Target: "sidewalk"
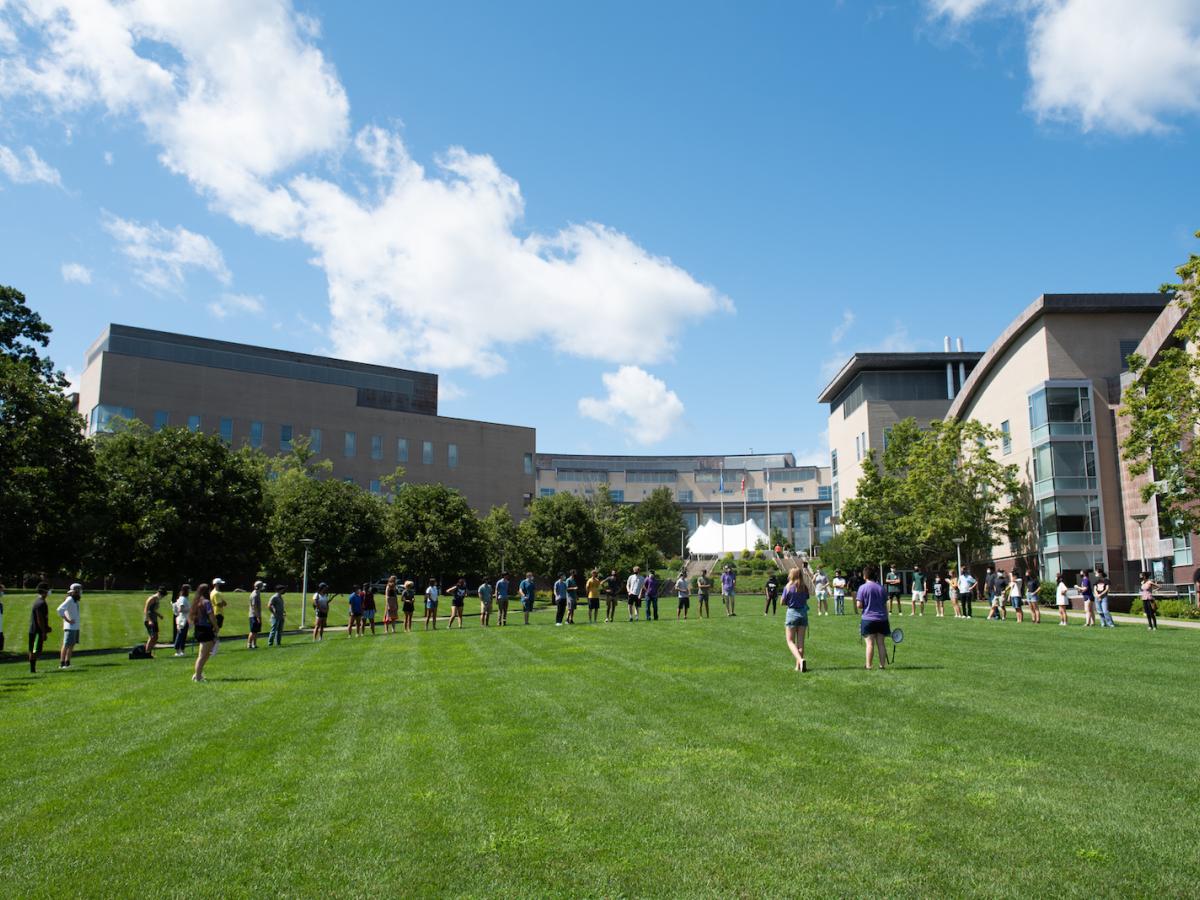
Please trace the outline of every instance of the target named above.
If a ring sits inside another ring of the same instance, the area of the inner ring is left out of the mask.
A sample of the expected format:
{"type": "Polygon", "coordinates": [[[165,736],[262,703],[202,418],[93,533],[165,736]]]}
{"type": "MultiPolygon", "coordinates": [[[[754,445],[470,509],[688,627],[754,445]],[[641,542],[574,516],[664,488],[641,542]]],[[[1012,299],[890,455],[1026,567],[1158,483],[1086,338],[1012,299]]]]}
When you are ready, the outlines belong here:
{"type": "MultiPolygon", "coordinates": [[[[1200,621],[1194,620],[1185,620],[1173,619],[1160,616],[1157,621],[1159,626],[1163,626],[1190,629],[1200,629],[1200,621]]],[[[1114,623],[1146,627],[1146,621],[1144,617],[1137,617],[1128,615],[1114,614],[1112,616],[1114,623]]],[[[1085,615],[1083,611],[1069,610],[1068,615],[1082,620],[1085,615]]],[[[1044,618],[1048,612],[1056,615],[1056,607],[1041,606],[1044,618]]]]}

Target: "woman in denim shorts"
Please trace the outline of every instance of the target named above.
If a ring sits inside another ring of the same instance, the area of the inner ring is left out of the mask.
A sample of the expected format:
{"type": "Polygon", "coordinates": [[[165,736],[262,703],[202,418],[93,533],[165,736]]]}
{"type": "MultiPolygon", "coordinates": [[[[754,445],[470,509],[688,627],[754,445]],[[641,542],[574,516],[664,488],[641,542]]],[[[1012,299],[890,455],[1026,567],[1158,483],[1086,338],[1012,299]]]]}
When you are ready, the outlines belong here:
{"type": "Polygon", "coordinates": [[[804,672],[808,670],[804,655],[804,643],[808,622],[808,611],[809,591],[803,579],[803,570],[800,566],[790,569],[788,582],[782,594],[782,599],[786,610],[785,623],[785,634],[787,643],[796,663],[795,667],[796,671],[804,672]]]}

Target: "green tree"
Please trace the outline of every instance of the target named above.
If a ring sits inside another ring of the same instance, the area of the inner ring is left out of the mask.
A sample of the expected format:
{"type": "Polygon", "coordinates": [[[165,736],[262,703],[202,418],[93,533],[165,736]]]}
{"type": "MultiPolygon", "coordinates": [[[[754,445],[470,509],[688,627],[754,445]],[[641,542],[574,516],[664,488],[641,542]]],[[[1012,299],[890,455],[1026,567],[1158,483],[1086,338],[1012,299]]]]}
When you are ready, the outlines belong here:
{"type": "Polygon", "coordinates": [[[387,544],[384,525],[385,511],[383,501],[356,485],[335,479],[321,479],[294,467],[294,460],[281,463],[288,468],[285,476],[276,479],[270,490],[272,499],[269,523],[271,558],[269,570],[277,578],[296,578],[302,572],[304,549],[300,539],[312,539],[309,567],[310,582],[326,580],[336,591],[347,592],[351,586],[382,574],[387,544]]]}
{"type": "Polygon", "coordinates": [[[60,387],[65,387],[67,382],[61,373],[56,372],[50,359],[40,353],[39,348],[47,347],[52,329],[39,315],[28,307],[24,293],[12,287],[0,284],[0,355],[26,363],[45,381],[60,387]]]}
{"type": "Polygon", "coordinates": [[[772,526],[770,533],[770,549],[774,549],[777,546],[788,550],[792,549],[791,543],[782,529],[777,526],[772,526]]]}
{"type": "Polygon", "coordinates": [[[819,564],[828,570],[827,574],[832,577],[832,572],[839,569],[847,573],[861,569],[866,560],[857,544],[860,535],[854,528],[847,526],[842,528],[820,546],[819,564]]]}
{"type": "Polygon", "coordinates": [[[217,436],[171,427],[155,432],[139,421],[125,423],[117,433],[99,437],[96,453],[97,519],[93,524],[90,564],[94,571],[151,581],[187,578],[205,580],[219,574],[236,584],[234,579],[251,580],[266,557],[267,542],[262,469],[246,455],[232,453],[217,436]]]}
{"type": "Polygon", "coordinates": [[[630,507],[633,511],[632,516],[632,523],[639,532],[641,538],[650,543],[665,555],[675,555],[680,545],[681,531],[683,527],[682,510],[668,487],[660,487],[655,489],[639,503],[630,507]]]}
{"type": "Polygon", "coordinates": [[[1128,419],[1130,430],[1121,450],[1134,475],[1152,474],[1151,480],[1140,489],[1143,502],[1150,502],[1157,494],[1162,532],[1182,535],[1200,530],[1200,443],[1195,437],[1200,426],[1200,311],[1196,303],[1196,290],[1200,280],[1200,256],[1191,253],[1189,261],[1176,269],[1180,283],[1163,285],[1163,291],[1175,291],[1173,301],[1183,313],[1170,343],[1152,363],[1135,354],[1128,359],[1133,382],[1125,392],[1120,414],[1128,419]]]}
{"type": "Polygon", "coordinates": [[[480,521],[460,492],[440,484],[408,484],[398,486],[386,511],[386,531],[388,552],[396,567],[396,573],[418,581],[418,585],[430,577],[438,578],[440,582],[448,577],[479,573],[484,565],[486,553],[480,521]]]}
{"type": "Polygon", "coordinates": [[[84,502],[95,479],[95,462],[92,444],[83,435],[83,421],[56,384],[46,380],[42,370],[30,361],[0,354],[0,573],[55,572],[65,567],[75,572],[83,555],[82,540],[87,517],[84,502]]]}
{"type": "Polygon", "coordinates": [[[492,506],[488,514],[480,520],[480,524],[484,555],[484,567],[490,575],[498,574],[503,571],[520,572],[525,571],[524,548],[520,541],[519,529],[507,506],[492,506]]]}
{"type": "Polygon", "coordinates": [[[522,543],[528,558],[538,573],[550,576],[573,569],[583,572],[597,565],[603,545],[603,535],[589,504],[575,495],[566,492],[535,499],[531,505],[529,516],[519,526],[522,543]]]}

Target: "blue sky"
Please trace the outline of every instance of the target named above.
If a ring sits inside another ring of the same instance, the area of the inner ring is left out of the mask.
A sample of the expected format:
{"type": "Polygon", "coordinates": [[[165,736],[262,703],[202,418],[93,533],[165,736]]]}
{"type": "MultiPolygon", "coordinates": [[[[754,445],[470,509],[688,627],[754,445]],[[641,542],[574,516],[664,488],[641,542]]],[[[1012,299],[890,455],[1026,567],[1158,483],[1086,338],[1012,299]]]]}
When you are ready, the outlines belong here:
{"type": "Polygon", "coordinates": [[[793,449],[805,460],[824,460],[825,410],[814,399],[832,371],[855,349],[933,349],[949,334],[980,350],[1039,292],[1154,290],[1195,247],[1197,184],[1193,173],[1200,94],[1200,3],[1168,0],[931,0],[921,3],[522,3],[356,4],[253,2],[42,6],[0,1],[0,281],[19,287],[56,329],[51,352],[60,366],[78,371],[87,344],[111,321],[438,371],[443,381],[443,414],[536,426],[540,449],[561,452],[731,452],[793,449]]]}

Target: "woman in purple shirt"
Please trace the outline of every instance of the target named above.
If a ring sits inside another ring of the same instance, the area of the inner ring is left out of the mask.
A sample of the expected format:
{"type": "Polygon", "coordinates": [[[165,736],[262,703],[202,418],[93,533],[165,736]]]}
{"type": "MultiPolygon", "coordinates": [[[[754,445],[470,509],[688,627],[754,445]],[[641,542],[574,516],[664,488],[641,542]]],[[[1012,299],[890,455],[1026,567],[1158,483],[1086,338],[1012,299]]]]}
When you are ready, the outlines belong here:
{"type": "Polygon", "coordinates": [[[886,668],[885,636],[890,632],[885,591],[878,581],[878,569],[873,566],[868,566],[862,571],[866,581],[859,589],[856,596],[856,605],[861,614],[860,633],[866,642],[865,661],[867,670],[872,669],[874,653],[878,650],[880,670],[886,668]]]}

